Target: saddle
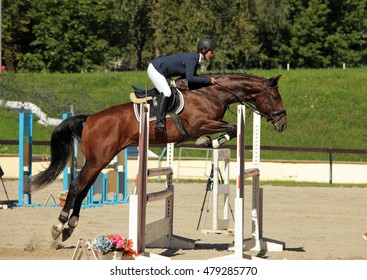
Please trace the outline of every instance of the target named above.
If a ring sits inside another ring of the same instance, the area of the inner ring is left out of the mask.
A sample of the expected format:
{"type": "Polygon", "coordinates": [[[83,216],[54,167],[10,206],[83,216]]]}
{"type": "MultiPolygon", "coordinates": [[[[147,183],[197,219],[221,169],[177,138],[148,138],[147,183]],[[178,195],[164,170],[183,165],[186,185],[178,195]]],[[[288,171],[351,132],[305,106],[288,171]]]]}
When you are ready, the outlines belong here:
{"type": "MultiPolygon", "coordinates": [[[[140,123],[140,103],[146,103],[150,104],[150,121],[156,120],[158,109],[158,98],[160,94],[156,88],[152,88],[147,90],[143,88],[133,85],[134,92],[130,94],[130,99],[134,104],[134,112],[137,119],[140,123]]],[[[174,122],[182,134],[185,135],[186,133],[184,129],[182,124],[177,115],[183,110],[184,106],[184,99],[182,94],[180,90],[172,83],[170,87],[172,92],[167,109],[166,117],[171,117],[174,122]]]]}

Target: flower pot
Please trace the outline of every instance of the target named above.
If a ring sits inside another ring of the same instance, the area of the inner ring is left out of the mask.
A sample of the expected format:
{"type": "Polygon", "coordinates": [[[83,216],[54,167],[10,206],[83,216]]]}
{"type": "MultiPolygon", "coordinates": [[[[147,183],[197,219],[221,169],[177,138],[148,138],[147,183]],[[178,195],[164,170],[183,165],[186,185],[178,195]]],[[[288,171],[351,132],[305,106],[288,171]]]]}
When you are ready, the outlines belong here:
{"type": "Polygon", "coordinates": [[[59,193],[57,197],[59,198],[60,204],[61,207],[65,207],[63,206],[65,205],[68,192],[69,191],[63,191],[59,193]]]}
{"type": "Polygon", "coordinates": [[[135,260],[135,257],[133,256],[126,256],[122,255],[121,258],[121,260],[135,260]]]}
{"type": "Polygon", "coordinates": [[[122,253],[117,251],[112,251],[114,252],[109,252],[106,254],[97,254],[97,258],[100,260],[117,260],[121,259],[122,253]]]}
{"type": "Polygon", "coordinates": [[[63,207],[64,207],[66,202],[66,198],[61,198],[60,196],[59,200],[60,202],[60,206],[63,207]]]}

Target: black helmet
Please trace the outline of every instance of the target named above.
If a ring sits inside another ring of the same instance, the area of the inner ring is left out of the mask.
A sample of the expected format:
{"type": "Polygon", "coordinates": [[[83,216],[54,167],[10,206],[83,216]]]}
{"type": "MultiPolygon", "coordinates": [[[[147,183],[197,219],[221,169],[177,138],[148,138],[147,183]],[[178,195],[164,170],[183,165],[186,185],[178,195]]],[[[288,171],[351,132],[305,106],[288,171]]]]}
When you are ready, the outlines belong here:
{"type": "Polygon", "coordinates": [[[206,50],[205,55],[209,50],[213,51],[217,49],[217,45],[216,44],[212,39],[208,38],[204,38],[200,40],[197,46],[197,48],[201,53],[202,51],[202,49],[206,48],[206,50]]]}

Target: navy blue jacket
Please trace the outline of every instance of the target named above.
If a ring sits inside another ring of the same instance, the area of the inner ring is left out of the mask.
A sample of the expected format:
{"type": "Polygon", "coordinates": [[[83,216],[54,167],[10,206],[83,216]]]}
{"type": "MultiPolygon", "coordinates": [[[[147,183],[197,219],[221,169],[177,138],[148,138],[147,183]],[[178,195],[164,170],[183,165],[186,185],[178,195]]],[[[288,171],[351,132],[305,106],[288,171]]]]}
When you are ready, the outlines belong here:
{"type": "Polygon", "coordinates": [[[187,52],[185,53],[175,54],[167,56],[158,57],[151,62],[158,72],[167,78],[170,78],[175,76],[179,76],[183,77],[187,79],[188,83],[203,84],[211,84],[211,77],[200,77],[196,74],[199,63],[199,59],[200,53],[192,52],[187,52]]]}

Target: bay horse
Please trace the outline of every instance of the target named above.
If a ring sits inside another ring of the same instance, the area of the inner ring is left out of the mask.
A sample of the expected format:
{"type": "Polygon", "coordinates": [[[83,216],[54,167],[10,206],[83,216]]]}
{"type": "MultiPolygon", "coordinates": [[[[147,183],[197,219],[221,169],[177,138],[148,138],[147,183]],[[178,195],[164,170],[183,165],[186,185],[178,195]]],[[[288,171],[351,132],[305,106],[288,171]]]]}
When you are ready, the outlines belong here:
{"type": "MultiPolygon", "coordinates": [[[[83,200],[99,174],[120,151],[131,145],[138,145],[139,135],[139,122],[136,117],[133,102],[116,105],[90,115],[81,115],[73,116],[61,122],[53,131],[50,143],[51,149],[51,158],[50,165],[43,171],[31,178],[25,185],[25,192],[29,193],[45,187],[53,182],[63,170],[71,155],[75,138],[82,144],[85,159],[85,163],[77,177],[70,182],[66,203],[60,212],[58,224],[52,227],[52,236],[55,240],[62,234],[62,241],[68,240],[77,225],[83,200]]],[[[173,118],[166,118],[166,130],[164,134],[157,134],[152,128],[154,122],[150,121],[149,143],[154,146],[169,143],[177,143],[196,140],[196,144],[209,147],[218,147],[232,138],[236,137],[236,126],[222,120],[230,104],[236,103],[247,104],[268,120],[278,132],[282,132],[287,126],[286,112],[278,88],[278,81],[281,75],[269,79],[252,75],[235,73],[217,75],[217,84],[198,88],[188,85],[187,80],[180,78],[175,81],[176,87],[181,91],[184,101],[184,106],[181,112],[177,113],[181,129],[173,122],[173,118]],[[212,141],[208,135],[225,132],[225,134],[212,141]]]]}

